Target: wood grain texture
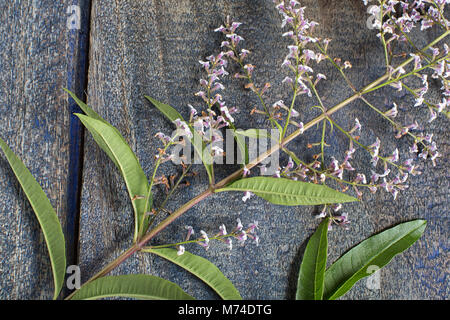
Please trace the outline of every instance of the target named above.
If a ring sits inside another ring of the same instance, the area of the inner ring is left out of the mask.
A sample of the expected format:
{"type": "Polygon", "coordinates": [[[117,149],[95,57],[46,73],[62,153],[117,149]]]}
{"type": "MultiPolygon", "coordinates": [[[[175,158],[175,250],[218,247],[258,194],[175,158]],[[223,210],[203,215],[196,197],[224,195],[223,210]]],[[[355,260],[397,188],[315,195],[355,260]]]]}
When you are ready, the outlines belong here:
{"type": "MultiPolygon", "coordinates": [[[[198,81],[203,75],[197,61],[217,51],[223,38],[212,31],[229,15],[244,23],[239,32],[246,39],[245,47],[253,52],[249,60],[256,66],[255,77],[258,83],[272,82],[269,104],[281,99],[288,100],[288,91],[279,84],[285,75],[278,68],[286,54],[287,39],[281,38],[280,19],[271,1],[235,1],[229,0],[201,2],[192,0],[168,1],[110,1],[100,0],[93,3],[91,15],[91,43],[88,88],[88,103],[103,117],[117,127],[136,152],[147,175],[151,173],[157,139],[153,137],[157,131],[171,132],[172,128],[159,112],[143,98],[148,95],[173,106],[186,117],[189,103],[200,108],[202,102],[192,94],[199,90],[198,81]]],[[[448,299],[448,161],[448,133],[446,120],[439,119],[431,124],[429,131],[434,133],[444,156],[435,168],[424,163],[424,175],[411,178],[410,187],[394,202],[389,194],[382,192],[372,195],[367,194],[363,203],[344,206],[352,221],[350,232],[336,228],[330,235],[330,261],[370,235],[402,221],[417,218],[428,219],[428,227],[423,238],[419,242],[381,271],[381,290],[370,290],[362,280],[344,299],[448,299]]],[[[153,244],[173,243],[184,239],[184,224],[214,234],[222,222],[232,229],[238,217],[246,224],[258,219],[261,245],[248,244],[229,251],[219,243],[206,252],[198,246],[187,249],[209,259],[232,281],[245,299],[294,299],[299,266],[306,242],[319,223],[313,216],[320,209],[309,207],[288,208],[269,204],[255,197],[244,204],[239,193],[222,194],[214,196],[197,205],[154,239],[153,244]]],[[[80,229],[80,264],[83,282],[125,250],[132,242],[133,223],[131,206],[120,173],[87,133],[86,137],[80,229]]],[[[318,30],[321,36],[334,39],[329,50],[336,56],[354,63],[349,75],[356,87],[362,87],[383,74],[383,51],[374,32],[366,28],[367,15],[361,1],[340,1],[301,1],[307,8],[307,15],[321,24],[318,30]]],[[[160,276],[175,282],[195,298],[216,299],[216,295],[201,282],[176,266],[153,256],[137,253],[111,274],[146,273],[160,276]]],[[[349,127],[357,116],[364,127],[362,139],[369,145],[377,135],[383,142],[383,151],[387,154],[398,145],[401,152],[406,151],[411,141],[396,140],[392,130],[362,103],[355,103],[334,116],[341,126],[349,127]]],[[[259,101],[242,88],[242,84],[230,79],[225,81],[225,98],[229,106],[238,106],[241,110],[236,126],[244,128],[260,128],[265,125],[260,118],[249,116],[249,112],[259,101]]],[[[329,108],[352,94],[331,67],[322,63],[315,71],[326,73],[329,79],[318,86],[326,104],[329,108]]],[[[201,166],[195,166],[201,174],[190,180],[191,187],[183,189],[169,204],[169,209],[175,209],[204,190],[207,178],[201,166]]],[[[385,111],[394,100],[400,105],[411,106],[411,97],[387,89],[369,97],[370,101],[385,111]]],[[[304,157],[311,157],[312,151],[305,147],[307,142],[317,142],[321,133],[317,130],[299,138],[289,146],[304,157]]],[[[335,130],[326,142],[333,145],[328,152],[342,158],[347,146],[346,140],[335,130]]],[[[353,165],[370,175],[369,158],[362,152],[357,152],[353,165]]],[[[300,98],[297,109],[302,111],[302,121],[312,119],[314,112],[309,109],[313,102],[300,98]]],[[[221,178],[234,171],[237,166],[217,165],[216,174],[221,178]]],[[[426,112],[416,109],[402,115],[404,121],[419,117],[426,119],[426,112]]],[[[418,44],[424,44],[438,34],[431,32],[417,37],[418,44]]],[[[177,169],[166,163],[162,168],[167,175],[177,169]]],[[[159,188],[154,201],[159,204],[165,195],[159,188]]]]}
{"type": "MultiPolygon", "coordinates": [[[[68,1],[2,1],[0,5],[0,35],[0,134],[16,154],[21,158],[43,188],[52,203],[65,230],[67,226],[67,192],[69,153],[69,129],[70,115],[67,95],[62,89],[66,87],[76,89],[75,80],[79,50],[78,42],[79,34],[78,30],[69,30],[66,24],[68,6],[80,2],[68,1]]],[[[53,284],[51,268],[46,246],[37,220],[11,169],[2,154],[0,158],[0,292],[0,299],[50,299],[53,295],[53,284]]]]}

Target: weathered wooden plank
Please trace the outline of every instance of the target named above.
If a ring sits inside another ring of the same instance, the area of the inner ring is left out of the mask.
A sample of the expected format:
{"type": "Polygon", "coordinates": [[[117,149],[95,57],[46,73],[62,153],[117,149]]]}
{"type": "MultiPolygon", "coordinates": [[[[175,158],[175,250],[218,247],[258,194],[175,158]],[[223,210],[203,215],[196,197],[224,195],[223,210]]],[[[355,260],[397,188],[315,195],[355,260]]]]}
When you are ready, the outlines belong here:
{"type": "MultiPolygon", "coordinates": [[[[73,103],[69,104],[67,96],[62,89],[67,88],[82,93],[84,75],[82,70],[83,56],[86,48],[80,44],[80,39],[86,43],[86,28],[81,28],[81,23],[86,24],[86,16],[82,10],[87,8],[88,1],[3,1],[0,5],[0,14],[2,23],[0,27],[0,134],[11,147],[14,152],[20,156],[46,192],[56,210],[65,232],[68,264],[74,264],[74,240],[78,237],[73,228],[76,218],[76,207],[70,204],[74,196],[68,196],[72,187],[76,188],[78,168],[76,164],[79,160],[76,153],[80,132],[70,115],[73,103]],[[70,29],[67,20],[75,23],[70,29]],[[69,166],[71,150],[73,157],[69,166]]],[[[3,156],[0,156],[0,178],[2,187],[0,194],[0,299],[47,299],[53,296],[53,283],[50,263],[45,244],[38,222],[19,185],[3,156]]]]}
{"type": "MultiPolygon", "coordinates": [[[[285,74],[278,71],[286,52],[287,41],[281,38],[280,20],[271,1],[155,1],[95,1],[92,10],[88,103],[121,131],[137,154],[147,175],[151,173],[157,139],[153,137],[157,131],[171,132],[171,126],[142,96],[149,95],[176,107],[184,116],[188,113],[187,103],[201,106],[200,100],[192,95],[199,90],[198,79],[203,76],[197,61],[212,53],[217,53],[222,38],[213,31],[228,14],[245,24],[240,28],[247,48],[252,51],[251,62],[257,66],[255,73],[257,82],[272,82],[270,103],[287,97],[287,92],[280,84],[285,74]]],[[[447,273],[448,241],[448,164],[441,160],[435,169],[425,164],[426,174],[411,179],[411,187],[394,202],[391,196],[383,192],[367,196],[363,203],[345,206],[352,220],[351,231],[335,230],[330,235],[330,260],[335,259],[347,249],[374,233],[399,222],[414,218],[428,218],[429,225],[425,235],[419,242],[381,272],[381,290],[369,290],[363,280],[346,298],[353,299],[443,299],[448,297],[447,273]]],[[[188,249],[209,259],[217,265],[247,299],[276,299],[293,298],[300,261],[306,241],[318,224],[312,215],[319,209],[307,207],[287,208],[271,205],[253,197],[244,205],[239,194],[217,194],[193,208],[156,238],[154,243],[171,243],[184,239],[184,224],[213,233],[222,222],[231,228],[239,216],[244,223],[259,220],[261,245],[248,244],[229,251],[219,244],[206,252],[201,248],[193,247],[188,249]]],[[[132,211],[123,182],[116,168],[87,134],[80,229],[80,265],[84,281],[131,245],[133,228],[132,211]]],[[[366,28],[367,15],[361,1],[347,1],[344,7],[340,1],[303,1],[309,16],[321,24],[319,31],[322,36],[334,39],[330,48],[336,56],[352,61],[354,67],[349,73],[351,79],[359,88],[383,74],[383,52],[373,31],[366,28]]],[[[196,298],[218,298],[205,285],[177,267],[155,257],[137,254],[115,270],[114,274],[144,272],[164,277],[177,283],[196,298]]],[[[396,140],[392,131],[362,104],[356,103],[334,117],[343,125],[349,125],[357,116],[364,125],[365,134],[380,136],[385,150],[393,150],[396,140]]],[[[259,118],[249,117],[249,112],[259,101],[233,81],[225,81],[227,105],[241,108],[237,125],[244,128],[263,126],[259,118]]],[[[320,87],[326,105],[331,106],[347,97],[350,93],[334,70],[323,64],[319,69],[329,77],[320,87]]],[[[191,180],[191,187],[183,190],[168,207],[175,209],[204,190],[207,176],[203,173],[191,180]]],[[[448,155],[448,135],[445,120],[435,120],[430,129],[439,139],[444,160],[448,155]]],[[[346,141],[335,131],[327,141],[335,146],[330,149],[330,154],[344,154],[346,141]]],[[[291,145],[294,150],[311,156],[311,150],[305,149],[306,142],[317,142],[318,132],[291,145]]],[[[301,99],[298,106],[304,120],[312,118],[311,103],[301,99]]],[[[360,152],[355,156],[354,165],[370,173],[367,156],[360,152]]],[[[384,108],[386,92],[369,97],[372,102],[384,108]]],[[[217,166],[217,176],[222,177],[234,170],[236,166],[217,166]]],[[[411,105],[411,99],[399,94],[394,96],[396,103],[411,105]]],[[[164,164],[165,173],[175,171],[171,165],[164,164]]],[[[160,204],[164,193],[158,192],[155,202],[160,204]]],[[[432,35],[422,35],[419,42],[432,39],[432,35]]],[[[424,114],[413,110],[409,119],[424,114]]],[[[401,152],[408,147],[407,143],[400,141],[401,152]]]]}

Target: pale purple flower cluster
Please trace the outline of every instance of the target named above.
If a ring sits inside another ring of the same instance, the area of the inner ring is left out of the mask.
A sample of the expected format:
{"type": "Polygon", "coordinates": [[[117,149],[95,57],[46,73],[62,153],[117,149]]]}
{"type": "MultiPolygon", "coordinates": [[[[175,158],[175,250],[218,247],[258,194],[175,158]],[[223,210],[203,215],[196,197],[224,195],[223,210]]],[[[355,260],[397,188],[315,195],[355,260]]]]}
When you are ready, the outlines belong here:
{"type": "MultiPolygon", "coordinates": [[[[379,16],[382,11],[382,16],[376,20],[380,22],[377,27],[380,29],[379,37],[383,37],[389,54],[393,54],[394,47],[393,43],[397,41],[406,43],[410,45],[416,50],[416,48],[408,35],[414,28],[420,26],[421,31],[425,30],[436,24],[445,30],[450,27],[450,23],[446,18],[444,12],[445,5],[450,3],[448,0],[421,0],[407,1],[389,0],[387,1],[377,1],[379,6],[377,12],[372,13],[379,16]]],[[[448,98],[450,95],[450,85],[448,79],[450,72],[450,61],[448,44],[444,44],[442,49],[434,47],[429,48],[430,52],[426,54],[419,52],[409,54],[414,60],[414,70],[419,70],[424,66],[430,64],[430,68],[433,72],[432,79],[441,79],[444,98],[440,103],[432,105],[427,104],[430,114],[429,123],[436,119],[438,113],[444,112],[449,103],[448,98]]],[[[425,74],[413,73],[421,79],[422,86],[414,90],[416,102],[415,107],[424,105],[425,100],[424,96],[428,91],[428,75],[425,74]]],[[[393,79],[399,79],[399,81],[394,81],[391,86],[401,91],[404,86],[400,77],[406,73],[405,69],[388,66],[390,72],[393,79]]],[[[370,1],[363,0],[364,4],[368,5],[370,1]]]]}
{"type": "MultiPolygon", "coordinates": [[[[378,26],[385,34],[392,34],[391,42],[393,40],[407,41],[401,32],[410,33],[414,27],[419,26],[421,31],[425,30],[436,24],[439,24],[445,27],[450,26],[449,22],[442,13],[445,5],[450,3],[448,0],[406,0],[408,1],[390,0],[384,1],[378,0],[378,5],[382,5],[383,21],[378,20],[379,24],[378,26]]],[[[366,6],[370,4],[371,1],[363,0],[363,2],[366,6]]],[[[377,11],[378,15],[381,10],[377,11]]]]}
{"type": "MultiPolygon", "coordinates": [[[[219,226],[219,232],[215,235],[213,237],[209,237],[206,231],[200,230],[200,237],[193,241],[207,250],[210,248],[211,240],[217,240],[222,242],[226,244],[231,251],[233,247],[233,239],[237,240],[237,241],[242,247],[248,239],[252,239],[256,245],[259,245],[259,237],[256,232],[258,225],[258,221],[251,223],[244,229],[243,225],[240,219],[238,217],[237,224],[233,230],[229,233],[228,233],[225,225],[223,224],[219,226]]],[[[186,243],[190,241],[191,236],[195,234],[194,230],[192,226],[187,226],[185,227],[188,231],[184,241],[186,243]]],[[[178,255],[184,254],[185,250],[185,245],[178,245],[178,255]]]]}
{"type": "MultiPolygon", "coordinates": [[[[194,126],[199,133],[204,136],[204,129],[219,129],[228,126],[234,122],[233,113],[237,112],[237,108],[228,108],[223,100],[222,95],[217,92],[226,88],[219,82],[220,78],[229,74],[225,69],[228,63],[225,57],[225,53],[221,52],[216,56],[212,55],[206,58],[207,61],[199,61],[203,67],[207,74],[207,79],[201,79],[200,84],[204,89],[196,93],[196,95],[202,98],[207,105],[207,114],[202,114],[202,116],[193,116],[191,120],[194,126]],[[217,104],[220,111],[220,115],[217,115],[211,108],[217,104]]],[[[191,112],[196,114],[197,113],[195,109],[191,107],[191,112]]]]}
{"type": "MultiPolygon", "coordinates": [[[[308,48],[308,45],[319,41],[319,39],[313,36],[313,32],[318,23],[314,21],[310,21],[304,17],[304,13],[305,7],[301,7],[298,1],[285,1],[273,0],[277,8],[283,18],[281,28],[288,27],[290,30],[283,33],[283,37],[288,37],[293,40],[294,44],[288,46],[289,52],[281,65],[290,69],[295,75],[295,79],[289,76],[285,77],[282,83],[286,83],[294,87],[298,95],[305,94],[312,98],[312,94],[309,83],[312,79],[312,75],[314,71],[310,64],[313,60],[318,63],[326,57],[322,53],[318,53],[308,48]]],[[[322,79],[326,79],[326,75],[318,74],[313,82],[315,85],[322,79]]]]}
{"type": "Polygon", "coordinates": [[[335,224],[347,230],[349,229],[348,224],[349,226],[350,222],[348,219],[348,213],[344,212],[341,213],[339,212],[342,208],[342,204],[334,204],[332,205],[326,205],[322,210],[319,215],[316,216],[317,219],[322,219],[328,216],[331,218],[329,222],[328,228],[328,232],[332,230],[332,225],[335,224]]]}
{"type": "MultiPolygon", "coordinates": [[[[224,85],[220,81],[223,77],[229,74],[226,70],[227,62],[225,52],[221,52],[217,55],[207,56],[206,61],[198,61],[206,72],[208,78],[199,80],[203,90],[198,91],[195,95],[202,98],[207,106],[206,111],[199,112],[192,105],[188,104],[189,110],[189,119],[188,123],[180,119],[176,119],[172,122],[177,126],[177,136],[184,136],[189,139],[193,138],[193,134],[197,133],[207,145],[216,141],[220,141],[222,138],[218,130],[224,127],[227,127],[235,121],[233,114],[237,112],[237,108],[233,107],[229,108],[224,101],[222,96],[219,92],[225,89],[224,85]],[[217,114],[213,109],[216,105],[221,113],[217,114]]],[[[217,146],[211,146],[211,155],[214,157],[224,155],[224,150],[217,146]]],[[[158,137],[166,144],[169,139],[161,133],[158,133],[158,137]]]]}

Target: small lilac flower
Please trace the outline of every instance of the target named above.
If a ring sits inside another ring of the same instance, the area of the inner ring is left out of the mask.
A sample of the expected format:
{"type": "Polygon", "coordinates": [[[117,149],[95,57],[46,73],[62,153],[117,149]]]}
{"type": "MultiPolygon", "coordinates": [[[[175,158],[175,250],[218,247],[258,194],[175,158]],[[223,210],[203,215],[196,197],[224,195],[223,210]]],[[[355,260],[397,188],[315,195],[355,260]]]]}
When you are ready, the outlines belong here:
{"type": "Polygon", "coordinates": [[[172,139],[168,136],[161,132],[159,132],[155,134],[155,137],[158,137],[164,144],[165,145],[169,144],[168,143],[172,141],[172,139]]]}
{"type": "Polygon", "coordinates": [[[287,76],[287,77],[284,78],[282,82],[283,83],[287,83],[291,84],[293,83],[293,79],[287,76]]]}
{"type": "Polygon", "coordinates": [[[250,54],[250,51],[245,49],[241,49],[240,58],[243,59],[249,54],[250,54]]]}
{"type": "Polygon", "coordinates": [[[309,61],[310,60],[314,60],[316,59],[316,55],[314,51],[307,49],[303,51],[303,54],[305,58],[307,64],[309,61]]]}
{"type": "Polygon", "coordinates": [[[432,109],[431,108],[429,109],[430,115],[430,116],[428,120],[428,123],[430,123],[434,121],[437,117],[437,113],[432,109]]]}
{"type": "Polygon", "coordinates": [[[241,25],[243,24],[239,22],[233,22],[230,28],[230,29],[231,32],[235,32],[237,28],[241,25]]]}
{"type": "Polygon", "coordinates": [[[241,231],[243,228],[243,226],[240,219],[238,218],[236,219],[237,223],[236,230],[239,231],[241,231]]]}
{"type": "Polygon", "coordinates": [[[324,74],[320,73],[317,74],[317,79],[319,80],[323,79],[326,80],[327,78],[324,74]]]}
{"type": "Polygon", "coordinates": [[[219,231],[220,229],[219,235],[223,236],[227,235],[227,233],[226,228],[224,224],[223,224],[219,227],[219,231]]]}
{"type": "Polygon", "coordinates": [[[190,239],[191,235],[194,235],[195,234],[194,230],[192,226],[185,226],[185,227],[188,231],[185,241],[188,241],[190,239]]]}
{"type": "Polygon", "coordinates": [[[197,243],[202,246],[207,250],[209,249],[209,243],[210,241],[208,236],[206,232],[202,230],[200,231],[201,235],[201,238],[199,239],[204,239],[198,242],[197,243]]]}
{"type": "Polygon", "coordinates": [[[299,133],[302,134],[303,134],[304,130],[304,126],[303,122],[300,122],[298,125],[299,129],[299,133]]]}
{"type": "Polygon", "coordinates": [[[249,224],[247,231],[248,233],[252,233],[253,234],[258,227],[258,221],[254,221],[254,222],[249,224]]]}
{"type": "Polygon", "coordinates": [[[294,167],[294,163],[291,157],[289,157],[288,163],[286,167],[287,170],[292,169],[294,167]]]}
{"type": "Polygon", "coordinates": [[[372,171],[371,182],[376,182],[380,179],[378,178],[383,178],[389,175],[390,171],[390,169],[386,169],[384,173],[382,174],[377,174],[376,172],[372,171]]]}
{"type": "Polygon", "coordinates": [[[358,183],[367,184],[366,176],[363,174],[362,173],[358,173],[354,181],[354,182],[360,184],[358,183]]]}
{"type": "Polygon", "coordinates": [[[397,105],[396,103],[393,103],[394,106],[388,111],[384,113],[384,115],[391,118],[395,118],[397,115],[398,114],[397,105]]]}
{"type": "Polygon", "coordinates": [[[386,158],[395,163],[396,162],[399,160],[399,153],[398,149],[395,149],[392,155],[386,158]]]}
{"type": "Polygon", "coordinates": [[[222,24],[221,26],[215,29],[214,28],[214,32],[225,32],[226,30],[226,29],[222,24]]]}
{"type": "Polygon", "coordinates": [[[378,156],[381,142],[379,138],[377,136],[375,143],[372,143],[374,144],[368,146],[368,147],[371,152],[373,157],[378,156]]]}
{"type": "Polygon", "coordinates": [[[321,219],[326,217],[327,216],[326,205],[321,212],[320,213],[320,214],[316,216],[316,219],[321,219]]]}
{"type": "Polygon", "coordinates": [[[228,245],[228,247],[231,251],[233,247],[232,239],[231,238],[227,238],[225,240],[224,238],[224,242],[228,245]]]}
{"type": "Polygon", "coordinates": [[[176,126],[179,132],[177,133],[181,136],[185,136],[189,138],[189,139],[193,137],[193,135],[188,125],[183,121],[179,119],[177,119],[172,122],[176,125],[176,126]]]}
{"type": "Polygon", "coordinates": [[[210,65],[209,61],[203,62],[205,61],[199,61],[200,64],[207,70],[209,70],[210,65]]]}
{"type": "Polygon", "coordinates": [[[358,130],[359,131],[361,131],[361,125],[359,120],[357,119],[359,118],[355,118],[355,123],[354,127],[350,130],[350,133],[352,133],[358,130]]]}
{"type": "Polygon", "coordinates": [[[250,198],[253,194],[252,192],[248,191],[247,190],[244,194],[243,198],[242,196],[242,201],[245,202],[249,199],[250,199],[250,198]]]}
{"type": "Polygon", "coordinates": [[[238,241],[242,246],[247,239],[248,239],[248,235],[247,235],[246,231],[242,230],[236,237],[238,241]]]}
{"type": "Polygon", "coordinates": [[[190,116],[192,117],[196,115],[197,115],[197,111],[192,105],[188,104],[188,106],[190,109],[190,116]]]}
{"type": "Polygon", "coordinates": [[[391,86],[398,90],[398,91],[402,91],[403,89],[403,85],[401,81],[396,81],[398,82],[394,82],[389,85],[391,86]]]}
{"type": "Polygon", "coordinates": [[[179,245],[178,248],[177,255],[179,256],[183,255],[185,251],[185,247],[183,245],[179,245]]]}

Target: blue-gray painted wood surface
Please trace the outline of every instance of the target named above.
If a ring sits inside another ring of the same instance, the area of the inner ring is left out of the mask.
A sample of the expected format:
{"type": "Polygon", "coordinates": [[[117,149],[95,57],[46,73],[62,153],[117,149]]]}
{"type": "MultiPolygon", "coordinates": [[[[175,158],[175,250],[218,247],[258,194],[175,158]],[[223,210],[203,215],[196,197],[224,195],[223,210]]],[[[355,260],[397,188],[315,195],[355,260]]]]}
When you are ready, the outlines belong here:
{"type": "MultiPolygon", "coordinates": [[[[44,189],[56,211],[65,232],[68,264],[76,263],[77,233],[76,229],[78,212],[72,201],[76,194],[77,180],[81,132],[70,112],[75,111],[73,102],[69,103],[68,98],[62,88],[68,88],[82,95],[85,75],[83,55],[86,51],[87,36],[86,29],[88,0],[47,1],[1,1],[0,9],[0,135],[23,161],[44,189]],[[75,22],[74,26],[69,28],[68,21],[75,22]],[[78,13],[80,19],[78,27],[78,13]]],[[[13,173],[2,153],[0,157],[0,179],[1,183],[0,202],[0,299],[50,299],[53,295],[53,283],[50,262],[44,240],[38,222],[13,173]]]]}
{"type": "MultiPolygon", "coordinates": [[[[246,48],[253,52],[249,60],[256,66],[255,77],[259,83],[272,82],[269,104],[288,97],[288,92],[279,84],[285,75],[278,69],[286,53],[287,39],[281,38],[280,19],[271,1],[144,1],[96,1],[92,7],[90,62],[88,86],[88,103],[121,131],[137,154],[146,173],[150,174],[154,164],[153,158],[158,141],[154,136],[157,131],[171,132],[172,126],[143,96],[149,95],[173,106],[184,115],[188,114],[188,102],[199,107],[202,101],[192,95],[200,89],[198,81],[203,76],[198,61],[217,51],[223,38],[212,31],[229,15],[245,24],[240,29],[246,48]]],[[[432,123],[429,130],[434,133],[443,154],[435,169],[428,163],[424,165],[425,174],[410,179],[410,188],[393,201],[391,195],[381,192],[374,195],[367,194],[363,203],[344,206],[352,222],[349,232],[339,229],[330,233],[330,261],[370,235],[402,221],[418,218],[428,219],[428,227],[422,239],[381,271],[381,286],[379,290],[369,290],[363,280],[344,298],[349,299],[446,299],[449,293],[448,284],[448,133],[446,120],[440,119],[432,123]]],[[[238,216],[244,223],[259,220],[260,246],[249,244],[229,251],[219,243],[206,252],[198,246],[187,249],[211,260],[230,278],[245,299],[293,299],[298,271],[306,241],[319,223],[313,216],[319,208],[305,207],[288,208],[271,205],[255,197],[244,204],[241,200],[242,195],[220,193],[197,205],[160,234],[152,243],[172,243],[182,240],[185,235],[184,225],[192,225],[195,229],[215,233],[221,223],[232,229],[238,216]]],[[[80,228],[80,263],[83,281],[87,279],[131,245],[133,228],[132,212],[124,184],[117,170],[87,133],[86,138],[80,228]]],[[[367,12],[361,1],[321,1],[301,1],[307,8],[307,15],[320,23],[318,30],[321,36],[333,39],[330,49],[333,55],[354,63],[348,76],[360,88],[383,74],[383,51],[374,31],[366,28],[367,12]]],[[[197,279],[168,262],[146,254],[137,254],[116,269],[113,274],[144,272],[164,277],[177,283],[190,294],[198,298],[218,298],[215,294],[197,279]]],[[[395,143],[403,153],[411,142],[394,138],[395,133],[364,104],[355,103],[334,117],[342,125],[348,127],[357,116],[363,124],[363,138],[374,140],[375,135],[381,138],[386,153],[395,148],[395,143]]],[[[226,90],[224,98],[228,104],[242,109],[236,125],[245,128],[265,126],[258,117],[249,117],[250,111],[259,101],[234,81],[225,81],[226,90]]],[[[332,106],[352,94],[333,69],[323,64],[317,69],[328,75],[328,80],[319,86],[326,105],[332,106]]],[[[168,206],[175,209],[204,190],[207,179],[201,166],[196,166],[201,175],[191,179],[191,186],[182,190],[168,206]]],[[[407,95],[388,89],[369,97],[370,101],[384,110],[394,101],[400,105],[411,106],[413,101],[407,95]]],[[[316,142],[320,135],[318,131],[299,138],[289,146],[294,150],[310,156],[312,152],[305,148],[306,142],[316,142]]],[[[345,139],[335,130],[327,142],[333,145],[328,153],[342,155],[346,147],[345,139]]],[[[307,108],[312,104],[303,98],[298,105],[303,120],[313,119],[314,113],[307,108]]],[[[369,174],[368,156],[358,151],[354,164],[369,174]]],[[[236,166],[217,166],[217,175],[222,178],[235,170],[236,166]]],[[[418,45],[424,45],[438,33],[432,32],[417,37],[418,45]]],[[[410,109],[406,118],[427,117],[426,112],[410,109]]],[[[177,169],[166,163],[162,170],[168,175],[177,169]]],[[[161,188],[155,197],[156,204],[160,204],[164,195],[161,188]]]]}

